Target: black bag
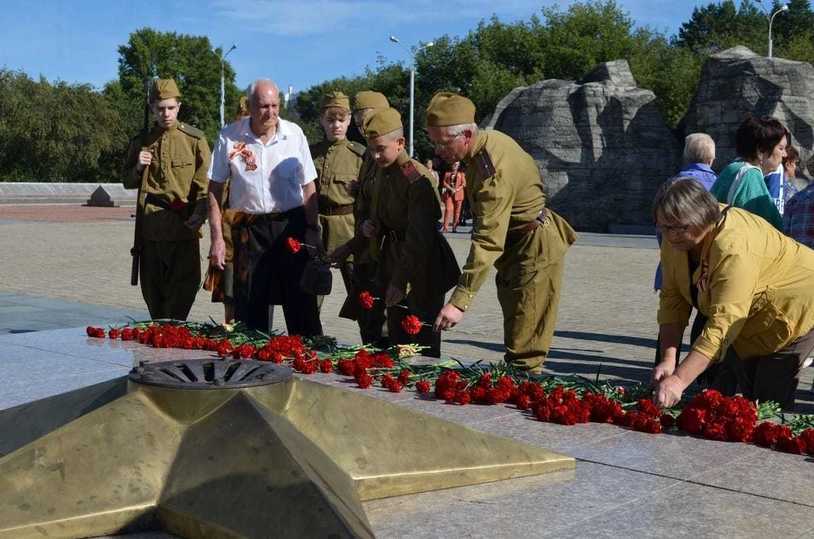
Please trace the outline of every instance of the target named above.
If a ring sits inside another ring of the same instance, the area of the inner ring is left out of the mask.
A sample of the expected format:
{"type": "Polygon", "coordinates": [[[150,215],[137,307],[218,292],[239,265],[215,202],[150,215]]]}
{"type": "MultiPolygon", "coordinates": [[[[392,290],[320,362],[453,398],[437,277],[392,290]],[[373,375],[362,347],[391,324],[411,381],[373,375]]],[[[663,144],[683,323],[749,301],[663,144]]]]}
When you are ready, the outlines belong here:
{"type": "Polygon", "coordinates": [[[320,296],[325,296],[330,294],[332,287],[332,273],[330,269],[330,263],[317,257],[309,259],[304,269],[300,282],[301,289],[307,293],[320,296]]]}

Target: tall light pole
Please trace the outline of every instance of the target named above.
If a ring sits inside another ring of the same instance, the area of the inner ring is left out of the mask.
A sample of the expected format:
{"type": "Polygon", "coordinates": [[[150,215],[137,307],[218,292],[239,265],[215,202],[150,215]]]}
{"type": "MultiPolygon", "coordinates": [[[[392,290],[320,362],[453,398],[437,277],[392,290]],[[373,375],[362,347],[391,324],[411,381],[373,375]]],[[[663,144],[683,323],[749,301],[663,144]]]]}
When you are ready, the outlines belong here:
{"type": "MultiPolygon", "coordinates": [[[[409,156],[414,157],[414,92],[415,84],[416,62],[416,55],[419,51],[433,46],[434,42],[429,42],[414,49],[411,53],[410,80],[410,118],[409,141],[409,156]]],[[[388,39],[393,43],[400,44],[400,40],[395,36],[391,35],[388,39]]]]}
{"type": "Polygon", "coordinates": [[[769,26],[768,49],[768,58],[773,58],[773,51],[772,28],[772,24],[775,17],[779,14],[784,12],[788,12],[789,8],[788,4],[784,4],[784,5],[771,15],[770,20],[769,26]]]}
{"type": "Polygon", "coordinates": [[[234,50],[236,49],[236,45],[234,43],[229,50],[224,54],[221,55],[221,68],[220,91],[220,122],[221,128],[225,126],[225,73],[224,69],[226,57],[234,50]]]}

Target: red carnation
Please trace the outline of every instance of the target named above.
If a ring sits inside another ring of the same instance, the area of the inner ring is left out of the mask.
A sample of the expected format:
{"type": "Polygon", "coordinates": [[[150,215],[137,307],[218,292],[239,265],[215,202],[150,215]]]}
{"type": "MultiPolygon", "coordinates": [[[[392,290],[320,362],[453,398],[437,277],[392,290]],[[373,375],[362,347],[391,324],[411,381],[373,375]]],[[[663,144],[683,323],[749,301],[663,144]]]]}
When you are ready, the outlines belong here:
{"type": "Polygon", "coordinates": [[[286,246],[289,251],[293,254],[297,253],[301,250],[302,246],[300,241],[293,237],[288,237],[286,240],[286,246]]]}
{"type": "Polygon", "coordinates": [[[735,419],[730,420],[727,425],[727,437],[728,441],[737,442],[750,442],[752,438],[754,430],[754,420],[748,420],[742,417],[735,417],[735,419]]]}
{"type": "Polygon", "coordinates": [[[410,376],[413,373],[407,369],[402,369],[399,374],[398,377],[398,381],[403,385],[408,385],[410,376]]]}
{"type": "Polygon", "coordinates": [[[333,364],[331,360],[329,359],[323,359],[319,364],[319,368],[322,373],[331,373],[333,370],[333,364]]]}
{"type": "Polygon", "coordinates": [[[373,295],[368,291],[361,291],[358,296],[358,300],[361,307],[366,310],[372,310],[374,306],[375,299],[373,295]]]}
{"type": "Polygon", "coordinates": [[[803,454],[806,450],[806,443],[799,437],[793,436],[790,431],[787,433],[783,433],[779,436],[776,444],[776,448],[781,451],[794,454],[803,454]]]}
{"type": "Polygon", "coordinates": [[[706,425],[703,434],[704,438],[712,440],[723,441],[727,441],[727,426],[725,420],[719,419],[706,425]]]}
{"type": "Polygon", "coordinates": [[[805,443],[806,449],[807,454],[814,454],[814,428],[809,428],[800,433],[799,438],[805,443]]]}
{"type": "Polygon", "coordinates": [[[431,386],[430,382],[422,379],[415,384],[416,391],[421,394],[427,394],[430,392],[431,386]]]}
{"type": "Polygon", "coordinates": [[[461,405],[468,405],[471,401],[471,396],[468,391],[464,390],[456,392],[454,396],[454,403],[461,405]]]}
{"type": "Polygon", "coordinates": [[[520,394],[516,399],[516,405],[518,409],[522,410],[526,410],[530,408],[531,404],[531,400],[529,396],[525,394],[520,394]]]}
{"type": "Polygon", "coordinates": [[[354,360],[338,360],[338,367],[339,371],[342,375],[349,376],[353,376],[357,369],[357,362],[354,360]]]}
{"type": "Polygon", "coordinates": [[[780,431],[780,426],[774,423],[766,421],[757,426],[754,432],[754,444],[764,447],[772,447],[777,441],[780,431]]]}
{"type": "Polygon", "coordinates": [[[648,399],[640,399],[637,403],[639,410],[646,415],[651,417],[656,418],[660,417],[660,409],[654,404],[652,400],[648,399]]]}
{"type": "Polygon", "coordinates": [[[108,331],[108,336],[109,338],[114,340],[119,338],[121,333],[120,329],[113,328],[108,331]]]}
{"type": "Polygon", "coordinates": [[[357,382],[359,387],[365,389],[370,387],[373,382],[373,377],[366,373],[364,373],[357,378],[357,382]]]}
{"type": "Polygon", "coordinates": [[[699,408],[688,407],[682,411],[678,418],[678,424],[680,429],[690,434],[700,435],[704,429],[706,418],[706,411],[699,408]]]}
{"type": "Polygon", "coordinates": [[[418,317],[414,315],[407,315],[402,319],[401,323],[401,327],[406,334],[410,335],[417,335],[421,331],[422,323],[418,317]]]}
{"type": "MultiPolygon", "coordinates": [[[[384,352],[380,352],[372,356],[372,362],[374,367],[381,368],[390,368],[394,367],[394,362],[392,357],[388,353],[384,352]]],[[[357,358],[357,362],[359,361],[357,358]]]]}

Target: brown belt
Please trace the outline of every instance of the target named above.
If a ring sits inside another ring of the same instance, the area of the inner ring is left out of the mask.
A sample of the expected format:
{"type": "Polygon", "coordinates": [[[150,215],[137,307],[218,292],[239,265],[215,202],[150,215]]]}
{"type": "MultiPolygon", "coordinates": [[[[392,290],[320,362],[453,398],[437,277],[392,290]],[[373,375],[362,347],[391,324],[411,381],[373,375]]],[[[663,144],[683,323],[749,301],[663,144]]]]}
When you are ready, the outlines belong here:
{"type": "Polygon", "coordinates": [[[330,216],[347,215],[353,213],[354,207],[353,203],[346,205],[339,205],[327,207],[320,207],[319,212],[321,215],[330,216]]]}
{"type": "Polygon", "coordinates": [[[514,242],[518,241],[528,234],[532,233],[544,222],[548,212],[544,207],[533,221],[510,228],[507,233],[507,242],[514,242]]]}

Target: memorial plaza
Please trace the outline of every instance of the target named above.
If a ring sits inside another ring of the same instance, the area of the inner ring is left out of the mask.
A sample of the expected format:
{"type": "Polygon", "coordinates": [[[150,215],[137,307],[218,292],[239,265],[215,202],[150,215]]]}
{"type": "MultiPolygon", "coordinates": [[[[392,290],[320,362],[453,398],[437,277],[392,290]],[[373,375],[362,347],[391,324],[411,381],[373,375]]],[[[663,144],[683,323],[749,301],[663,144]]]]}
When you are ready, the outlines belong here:
{"type": "MultiPolygon", "coordinates": [[[[782,453],[744,444],[717,442],[676,434],[649,435],[606,424],[587,423],[570,427],[537,421],[509,406],[456,406],[417,397],[413,391],[390,393],[378,387],[363,394],[475,429],[574,457],[576,470],[364,502],[364,510],[376,537],[796,537],[814,536],[814,503],[811,486],[814,475],[810,457],[782,453]]],[[[0,205],[0,247],[6,255],[0,262],[0,376],[5,380],[0,396],[0,422],[39,399],[121,378],[138,362],[205,357],[207,352],[153,349],[131,342],[86,339],[84,326],[118,324],[148,318],[139,289],[129,285],[132,208],[84,208],[79,205],[0,205]]],[[[654,356],[657,296],[652,289],[652,277],[659,256],[654,236],[604,235],[582,233],[566,257],[565,283],[554,345],[545,366],[546,373],[618,380],[623,387],[648,381],[654,356]]],[[[502,359],[502,326],[493,282],[488,281],[462,324],[443,335],[442,355],[467,363],[502,359]]],[[[336,317],[345,294],[337,274],[334,289],[321,310],[325,333],[351,345],[359,342],[355,323],[336,317]]],[[[208,292],[200,292],[189,319],[221,321],[222,305],[211,303],[208,292]]],[[[797,396],[799,412],[813,413],[811,369],[805,369],[797,396]]],[[[316,374],[308,379],[352,392],[362,392],[340,375],[316,374]]],[[[461,232],[447,237],[461,263],[468,250],[468,234],[461,232]]],[[[0,457],[16,447],[0,440],[0,457]]],[[[162,532],[143,532],[138,537],[170,537],[162,532]]],[[[274,325],[280,332],[284,328],[279,310],[274,325]]],[[[205,238],[201,252],[209,250],[205,238]]]]}

